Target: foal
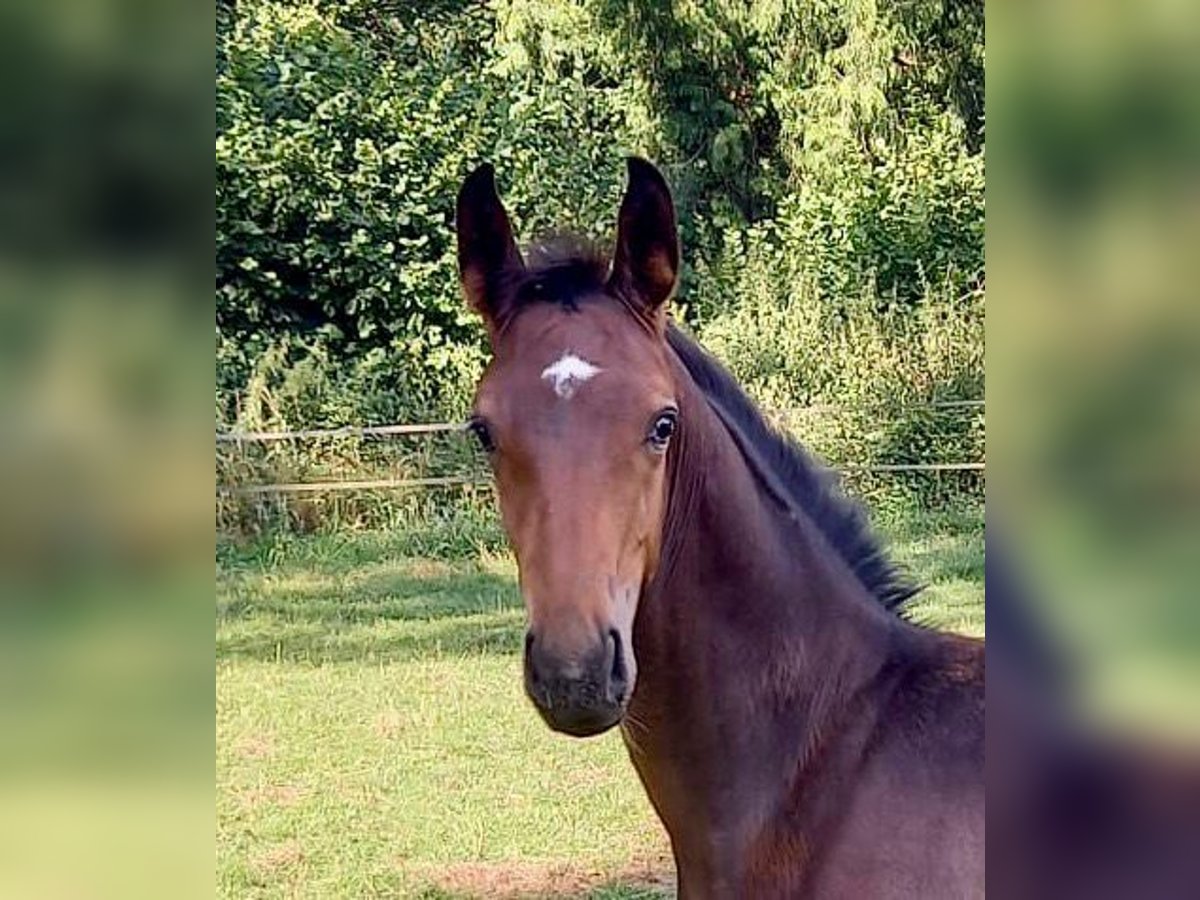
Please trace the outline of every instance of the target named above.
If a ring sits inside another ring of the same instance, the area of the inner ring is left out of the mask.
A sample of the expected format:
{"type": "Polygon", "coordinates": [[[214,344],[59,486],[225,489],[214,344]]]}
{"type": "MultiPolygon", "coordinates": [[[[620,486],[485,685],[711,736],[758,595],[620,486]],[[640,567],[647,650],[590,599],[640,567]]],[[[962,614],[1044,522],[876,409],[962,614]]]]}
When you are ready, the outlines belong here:
{"type": "Polygon", "coordinates": [[[491,460],[504,527],[515,551],[529,622],[524,658],[526,691],[550,728],[576,736],[594,735],[619,724],[635,768],[671,838],[681,898],[962,898],[983,896],[983,643],[918,628],[896,614],[912,591],[891,569],[859,514],[800,449],[773,431],[724,369],[667,320],[666,305],[676,288],[680,257],[674,206],[666,183],[652,164],[631,158],[611,265],[586,255],[538,255],[528,266],[518,250],[489,165],[467,177],[457,201],[458,254],[463,292],[487,325],[493,356],[479,384],[471,426],[491,460]]]}

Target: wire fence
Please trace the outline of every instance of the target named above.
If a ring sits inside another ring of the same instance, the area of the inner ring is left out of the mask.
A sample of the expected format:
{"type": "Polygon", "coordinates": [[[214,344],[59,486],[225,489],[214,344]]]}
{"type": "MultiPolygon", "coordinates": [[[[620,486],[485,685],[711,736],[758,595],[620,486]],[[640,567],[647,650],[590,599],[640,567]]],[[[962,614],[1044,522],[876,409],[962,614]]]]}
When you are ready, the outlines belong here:
{"type": "MultiPolygon", "coordinates": [[[[431,477],[240,484],[218,484],[217,490],[220,495],[275,495],[394,490],[492,484],[489,477],[477,473],[431,477]]],[[[340,428],[263,431],[229,431],[216,433],[216,444],[247,444],[346,438],[384,438],[449,433],[466,433],[466,423],[414,423],[340,428]]],[[[845,473],[914,473],[985,472],[985,462],[981,461],[877,464],[865,465],[851,463],[832,466],[845,473]]],[[[831,404],[822,404],[776,412],[775,417],[794,418],[844,411],[860,412],[860,409],[831,404]]],[[[985,400],[961,400],[902,404],[891,408],[962,409],[983,409],[985,400]]]]}
{"type": "MultiPolygon", "coordinates": [[[[216,433],[217,443],[258,442],[353,437],[380,437],[462,431],[466,423],[420,423],[357,427],[349,426],[327,429],[316,429],[269,431],[233,431],[216,433]]],[[[893,408],[905,409],[918,408],[942,409],[961,408],[981,408],[986,405],[984,400],[967,400],[963,401],[945,401],[905,404],[893,408]]],[[[775,415],[800,416],[853,410],[852,408],[834,404],[818,404],[784,411],[775,415]]]]}
{"type": "Polygon", "coordinates": [[[383,437],[403,435],[414,435],[461,431],[465,428],[465,423],[428,423],[424,424],[396,424],[392,425],[287,431],[262,431],[218,432],[216,436],[217,443],[259,442],[352,437],[383,437]]]}

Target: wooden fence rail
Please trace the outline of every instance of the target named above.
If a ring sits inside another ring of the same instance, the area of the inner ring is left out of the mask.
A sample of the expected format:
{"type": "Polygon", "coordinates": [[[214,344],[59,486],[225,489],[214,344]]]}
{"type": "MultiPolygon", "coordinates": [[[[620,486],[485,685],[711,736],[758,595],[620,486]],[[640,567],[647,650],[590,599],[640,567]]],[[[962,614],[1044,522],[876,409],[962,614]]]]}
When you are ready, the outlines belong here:
{"type": "MultiPolygon", "coordinates": [[[[399,479],[351,480],[327,482],[307,482],[239,485],[217,485],[217,492],[223,495],[258,495],[401,489],[424,487],[437,487],[465,485],[491,486],[491,477],[479,476],[457,475],[438,477],[399,479]]],[[[864,472],[873,473],[985,471],[985,464],[981,462],[955,463],[855,465],[836,466],[837,470],[845,473],[864,472]]]]}
{"type": "Polygon", "coordinates": [[[217,432],[216,439],[218,443],[264,442],[345,437],[377,437],[462,431],[465,427],[465,423],[428,423],[424,424],[401,424],[378,426],[354,427],[345,427],[330,429],[314,429],[290,431],[265,431],[217,432]]]}

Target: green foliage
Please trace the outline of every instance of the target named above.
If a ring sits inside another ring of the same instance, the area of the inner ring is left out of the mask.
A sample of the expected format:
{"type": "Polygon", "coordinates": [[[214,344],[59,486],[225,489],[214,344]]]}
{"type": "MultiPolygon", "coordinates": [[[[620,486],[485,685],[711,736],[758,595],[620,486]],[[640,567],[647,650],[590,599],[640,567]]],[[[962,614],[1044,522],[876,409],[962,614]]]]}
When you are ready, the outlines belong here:
{"type": "Polygon", "coordinates": [[[458,79],[459,66],[469,66],[473,48],[462,32],[388,24],[396,30],[386,48],[359,39],[315,4],[246,3],[220,41],[224,63],[218,72],[217,203],[218,330],[254,359],[282,335],[302,334],[340,354],[359,360],[378,348],[418,365],[399,363],[415,393],[432,402],[438,395],[437,379],[422,384],[421,368],[453,373],[462,354],[453,352],[473,337],[445,273],[453,257],[444,208],[460,173],[447,163],[463,150],[459,132],[478,102],[458,79]]]}
{"type": "MultiPolygon", "coordinates": [[[[819,401],[861,407],[862,414],[801,429],[801,435],[836,462],[979,459],[982,420],[911,413],[881,425],[875,411],[902,401],[982,397],[983,218],[982,5],[929,0],[673,0],[496,0],[492,3],[343,0],[243,0],[217,9],[217,422],[224,426],[293,428],[461,417],[485,354],[481,329],[465,309],[457,288],[452,221],[454,196],[463,176],[485,158],[497,165],[503,195],[523,238],[565,227],[603,240],[612,232],[625,154],[644,154],[661,163],[675,189],[686,253],[680,312],[766,403],[782,409],[819,401]]],[[[269,461],[282,474],[333,467],[326,448],[303,460],[298,447],[269,461]]]]}
{"type": "Polygon", "coordinates": [[[218,39],[217,234],[217,321],[220,338],[237,346],[226,358],[244,380],[260,354],[283,336],[301,335],[347,362],[378,367],[374,350],[399,360],[395,389],[405,391],[407,405],[429,412],[461,407],[461,384],[470,380],[481,358],[480,332],[461,302],[455,277],[452,219],[453,199],[464,173],[487,157],[504,172],[507,200],[518,224],[529,233],[567,224],[592,233],[610,215],[620,187],[614,178],[606,192],[592,188],[594,175],[621,157],[610,136],[622,126],[618,103],[605,104],[574,83],[546,84],[497,73],[500,61],[490,58],[496,17],[480,7],[419,6],[378,15],[361,4],[281,3],[261,0],[242,4],[218,39]]]}

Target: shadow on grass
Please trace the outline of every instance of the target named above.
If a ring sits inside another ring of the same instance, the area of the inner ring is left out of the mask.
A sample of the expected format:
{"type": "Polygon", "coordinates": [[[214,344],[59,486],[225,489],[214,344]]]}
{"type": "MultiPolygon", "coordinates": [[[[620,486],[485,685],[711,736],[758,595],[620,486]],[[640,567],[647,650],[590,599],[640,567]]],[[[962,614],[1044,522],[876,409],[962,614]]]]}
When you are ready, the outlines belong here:
{"type": "Polygon", "coordinates": [[[332,625],[373,623],[383,620],[415,620],[426,621],[447,617],[459,617],[519,608],[522,600],[512,580],[489,572],[430,564],[432,571],[417,574],[391,571],[368,571],[347,576],[316,576],[293,583],[285,579],[277,582],[247,582],[231,585],[218,601],[218,620],[225,621],[270,616],[289,623],[317,623],[332,625]]]}
{"type": "Polygon", "coordinates": [[[984,575],[984,551],[981,538],[955,536],[925,547],[916,546],[901,555],[909,568],[922,582],[936,584],[954,580],[961,580],[982,583],[984,575]]]}
{"type": "Polygon", "coordinates": [[[917,508],[898,511],[881,512],[872,516],[873,526],[881,533],[887,536],[892,544],[900,546],[930,538],[948,535],[964,537],[982,534],[984,515],[983,505],[964,504],[960,506],[936,509],[917,508]]]}
{"type": "Polygon", "coordinates": [[[330,662],[382,662],[480,654],[511,655],[521,652],[525,622],[522,613],[513,610],[501,622],[488,617],[438,623],[425,628],[405,629],[357,626],[341,629],[281,624],[232,629],[217,635],[216,652],[218,659],[251,659],[265,661],[325,663],[330,662]]]}
{"type": "MultiPolygon", "coordinates": [[[[334,536],[296,542],[277,559],[219,559],[216,650],[218,659],[310,662],[391,661],[451,655],[519,654],[525,625],[521,599],[512,576],[504,572],[504,562],[443,561],[397,557],[385,538],[334,536]]],[[[922,585],[947,586],[949,593],[926,601],[934,625],[948,615],[951,626],[966,617],[977,600],[973,594],[961,596],[959,581],[982,585],[984,561],[981,513],[968,511],[954,515],[920,515],[890,525],[892,551],[922,585]]]]}
{"type": "Polygon", "coordinates": [[[348,570],[404,558],[431,558],[460,562],[478,559],[481,552],[503,553],[507,545],[498,522],[491,516],[480,517],[467,512],[458,515],[451,511],[446,517],[394,529],[336,531],[305,535],[281,532],[243,543],[227,540],[218,540],[216,556],[219,567],[225,572],[291,574],[322,570],[348,570]]]}
{"type": "Polygon", "coordinates": [[[310,571],[296,579],[235,578],[223,585],[217,597],[217,658],[320,662],[408,660],[427,656],[518,653],[522,645],[524,618],[520,596],[511,579],[476,568],[455,569],[430,562],[427,574],[390,569],[357,571],[341,575],[310,571]]]}
{"type": "Polygon", "coordinates": [[[610,882],[582,896],[589,900],[670,900],[676,896],[674,890],[664,888],[648,887],[640,883],[610,882]]]}
{"type": "Polygon", "coordinates": [[[540,890],[506,890],[502,883],[467,891],[430,886],[416,895],[420,900],[481,900],[495,898],[502,900],[673,900],[676,896],[674,889],[668,885],[674,882],[665,875],[650,882],[643,877],[619,878],[589,887],[540,890]]]}

